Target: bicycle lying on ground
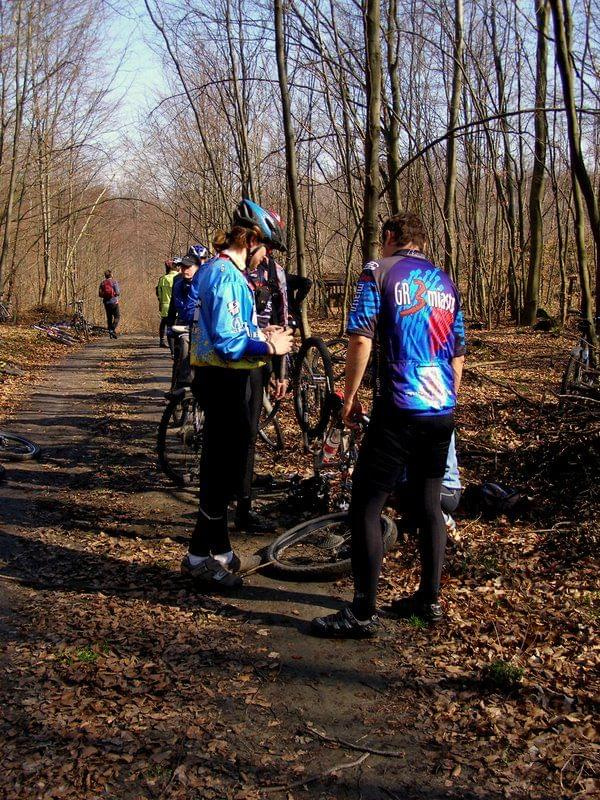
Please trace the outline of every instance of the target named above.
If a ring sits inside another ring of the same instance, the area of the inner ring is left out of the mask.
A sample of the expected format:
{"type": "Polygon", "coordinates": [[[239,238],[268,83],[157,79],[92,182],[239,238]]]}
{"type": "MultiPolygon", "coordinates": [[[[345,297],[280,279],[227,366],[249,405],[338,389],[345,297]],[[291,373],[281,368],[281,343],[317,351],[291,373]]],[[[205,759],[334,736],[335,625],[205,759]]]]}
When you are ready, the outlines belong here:
{"type": "MultiPolygon", "coordinates": [[[[304,580],[334,578],[349,574],[351,570],[351,529],[348,511],[350,502],[353,470],[358,456],[359,442],[369,421],[366,415],[359,417],[357,429],[341,429],[341,401],[331,403],[332,422],[326,438],[323,453],[327,453],[327,442],[337,438],[332,435],[335,430],[339,431],[339,445],[334,459],[330,451],[327,461],[322,453],[315,457],[315,477],[308,480],[313,481],[314,502],[336,508],[335,512],[322,515],[299,524],[280,535],[268,547],[266,558],[270,570],[278,576],[294,580],[304,580]]],[[[381,521],[384,553],[388,552],[397,540],[397,528],[392,519],[382,514],[381,521]]]]}
{"type": "Polygon", "coordinates": [[[91,336],[108,334],[108,329],[101,326],[97,326],[92,324],[87,321],[83,313],[84,300],[77,300],[72,303],[75,309],[72,316],[67,320],[51,323],[41,322],[32,326],[34,329],[42,331],[52,340],[65,345],[72,345],[82,341],[88,341],[91,336]]]}
{"type": "MultiPolygon", "coordinates": [[[[589,321],[582,319],[578,323],[579,333],[579,343],[572,349],[563,374],[560,391],[560,407],[563,408],[568,400],[579,400],[583,401],[587,399],[600,400],[600,350],[594,348],[590,341],[589,321]]],[[[600,318],[596,318],[595,323],[597,331],[600,318]]]]}
{"type": "Polygon", "coordinates": [[[11,317],[11,313],[9,305],[5,303],[0,301],[0,323],[5,323],[10,321],[11,317]]]}
{"type": "Polygon", "coordinates": [[[0,461],[6,460],[13,461],[26,461],[37,457],[40,452],[40,447],[24,437],[4,431],[0,431],[0,461]]]}

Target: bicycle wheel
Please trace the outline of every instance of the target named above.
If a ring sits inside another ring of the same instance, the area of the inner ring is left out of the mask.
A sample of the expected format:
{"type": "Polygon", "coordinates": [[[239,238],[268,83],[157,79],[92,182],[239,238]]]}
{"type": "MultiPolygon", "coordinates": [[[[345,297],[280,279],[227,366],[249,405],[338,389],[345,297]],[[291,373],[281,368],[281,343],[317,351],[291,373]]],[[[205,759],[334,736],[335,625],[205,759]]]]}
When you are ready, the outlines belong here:
{"type": "MultiPolygon", "coordinates": [[[[273,561],[271,568],[277,575],[295,580],[333,578],[351,573],[351,532],[349,518],[346,512],[332,513],[304,522],[285,532],[271,543],[267,552],[267,561],[273,561]]],[[[384,553],[389,551],[397,539],[397,529],[390,517],[381,516],[384,553]]]]}
{"type": "Polygon", "coordinates": [[[195,400],[191,396],[183,399],[177,398],[169,402],[163,413],[159,426],[157,440],[158,463],[161,469],[176,485],[181,487],[198,484],[199,480],[200,460],[202,441],[203,414],[195,400]]]}
{"type": "Polygon", "coordinates": [[[284,449],[283,433],[277,416],[281,403],[279,399],[272,404],[266,392],[265,392],[260,416],[258,434],[261,440],[268,446],[274,450],[279,451],[284,449]]]}
{"type": "Polygon", "coordinates": [[[323,340],[317,337],[312,337],[304,341],[298,353],[296,362],[297,366],[293,382],[294,407],[297,420],[302,430],[310,438],[314,438],[323,434],[328,424],[331,413],[331,407],[330,398],[334,389],[334,377],[330,354],[323,340]]]}
{"type": "Polygon", "coordinates": [[[0,431],[0,460],[23,461],[30,460],[37,457],[40,453],[40,449],[38,445],[20,436],[8,432],[0,431]]]}

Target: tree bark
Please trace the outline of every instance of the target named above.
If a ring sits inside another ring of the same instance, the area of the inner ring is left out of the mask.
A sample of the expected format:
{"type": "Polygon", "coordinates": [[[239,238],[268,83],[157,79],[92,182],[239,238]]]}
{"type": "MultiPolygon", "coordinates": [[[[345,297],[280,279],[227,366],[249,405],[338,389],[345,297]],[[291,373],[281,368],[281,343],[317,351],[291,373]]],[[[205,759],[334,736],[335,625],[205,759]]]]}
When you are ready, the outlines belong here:
{"type": "Polygon", "coordinates": [[[366,56],[366,70],[367,122],[365,134],[365,177],[363,219],[363,259],[365,263],[376,258],[378,251],[378,206],[379,184],[379,146],[381,106],[381,57],[380,34],[380,0],[364,0],[364,21],[366,56]]]}
{"type": "Polygon", "coordinates": [[[534,121],[535,131],[534,159],[529,200],[530,234],[530,256],[525,299],[522,322],[526,325],[533,325],[536,321],[539,298],[540,275],[543,250],[543,229],[542,206],[545,184],[545,168],[548,130],[545,110],[547,90],[547,49],[546,42],[548,27],[548,9],[546,0],[535,0],[535,8],[537,24],[536,83],[536,109],[534,121]]]}
{"type": "MultiPolygon", "coordinates": [[[[297,161],[295,135],[292,122],[290,97],[289,92],[285,48],[283,0],[275,0],[274,5],[275,38],[278,75],[282,106],[284,129],[287,176],[287,186],[292,206],[296,249],[296,260],[297,274],[302,277],[306,277],[304,225],[299,193],[297,161]]],[[[302,320],[306,334],[310,336],[310,328],[307,315],[306,300],[302,305],[302,320]]]]}
{"type": "Polygon", "coordinates": [[[446,178],[443,214],[444,222],[444,236],[445,248],[444,262],[445,270],[453,280],[457,280],[456,236],[455,223],[456,199],[457,161],[456,151],[457,145],[456,135],[454,131],[458,124],[463,76],[463,61],[464,39],[463,35],[464,13],[463,0],[454,0],[455,11],[453,53],[453,67],[452,88],[448,119],[448,134],[446,154],[446,178]]]}

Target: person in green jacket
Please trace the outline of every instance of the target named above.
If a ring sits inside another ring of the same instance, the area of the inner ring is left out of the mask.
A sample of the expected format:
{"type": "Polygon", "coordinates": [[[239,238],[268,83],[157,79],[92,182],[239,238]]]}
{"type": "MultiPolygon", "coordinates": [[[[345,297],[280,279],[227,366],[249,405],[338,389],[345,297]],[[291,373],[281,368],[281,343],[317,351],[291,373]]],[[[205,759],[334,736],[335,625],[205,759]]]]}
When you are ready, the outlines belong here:
{"type": "Polygon", "coordinates": [[[165,274],[160,278],[156,287],[156,293],[159,304],[159,311],[161,318],[159,330],[159,346],[163,348],[171,347],[170,339],[168,342],[165,335],[166,325],[169,308],[172,292],[173,282],[179,271],[173,260],[167,260],[165,263],[165,274]]]}

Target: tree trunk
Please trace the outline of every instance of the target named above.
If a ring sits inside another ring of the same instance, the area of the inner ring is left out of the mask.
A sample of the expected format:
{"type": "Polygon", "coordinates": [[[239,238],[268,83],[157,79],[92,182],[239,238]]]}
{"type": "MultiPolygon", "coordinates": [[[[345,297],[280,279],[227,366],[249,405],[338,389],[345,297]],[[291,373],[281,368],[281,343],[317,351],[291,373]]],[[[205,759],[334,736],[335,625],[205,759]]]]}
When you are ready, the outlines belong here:
{"type": "Polygon", "coordinates": [[[444,262],[445,270],[452,279],[456,280],[457,274],[455,219],[457,168],[456,147],[456,134],[454,130],[458,125],[463,76],[463,51],[464,47],[463,30],[464,9],[462,0],[454,0],[455,9],[453,55],[453,69],[452,88],[448,119],[448,133],[446,155],[446,177],[443,216],[444,220],[444,233],[445,249],[444,262]]]}
{"type": "Polygon", "coordinates": [[[545,110],[547,87],[547,52],[546,41],[548,25],[548,10],[546,0],[536,0],[537,37],[535,137],[534,156],[529,203],[530,231],[530,257],[525,300],[522,320],[525,325],[535,325],[539,298],[540,275],[543,250],[543,230],[542,207],[545,183],[545,167],[547,143],[547,122],[545,110]]]}
{"type": "MultiPolygon", "coordinates": [[[[304,228],[298,185],[298,175],[295,136],[292,120],[285,51],[283,0],[275,0],[274,6],[275,37],[278,74],[281,97],[284,128],[287,175],[287,185],[293,212],[296,247],[296,256],[297,274],[306,278],[304,228]]],[[[310,330],[306,308],[306,300],[302,305],[302,320],[306,335],[310,335],[310,330]]]]}
{"type": "Polygon", "coordinates": [[[381,105],[381,57],[380,34],[380,0],[365,0],[364,11],[366,58],[366,71],[367,123],[365,133],[365,176],[363,222],[363,259],[365,263],[376,258],[379,244],[378,227],[379,146],[381,105]]]}
{"type": "MultiPolygon", "coordinates": [[[[589,221],[596,247],[596,315],[600,310],[600,215],[594,189],[583,158],[579,123],[577,115],[573,78],[573,64],[571,48],[572,19],[568,0],[549,0],[552,9],[555,37],[555,54],[561,78],[567,121],[574,195],[577,210],[577,201],[580,191],[586,204],[589,221]]],[[[588,323],[592,342],[596,344],[596,335],[589,277],[586,266],[580,263],[580,273],[582,313],[588,323]]],[[[578,229],[583,226],[583,220],[576,222],[576,234],[583,237],[583,231],[578,229]]]]}

